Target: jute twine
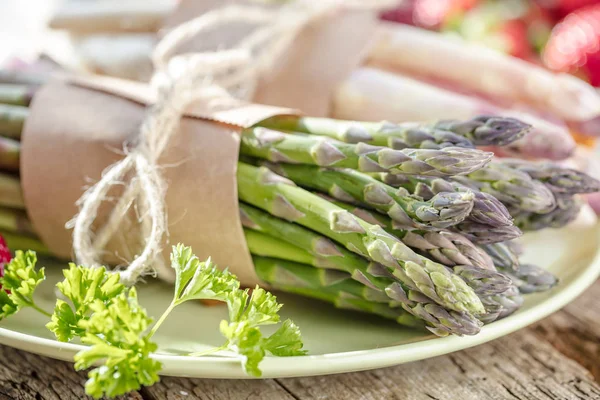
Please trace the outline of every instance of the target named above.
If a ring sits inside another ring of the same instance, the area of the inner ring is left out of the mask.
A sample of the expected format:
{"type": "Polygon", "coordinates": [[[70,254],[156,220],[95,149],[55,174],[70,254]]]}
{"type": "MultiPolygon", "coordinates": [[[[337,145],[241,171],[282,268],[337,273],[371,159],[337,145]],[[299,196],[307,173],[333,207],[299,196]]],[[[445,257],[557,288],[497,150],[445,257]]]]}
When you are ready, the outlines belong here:
{"type": "Polygon", "coordinates": [[[73,228],[73,248],[76,259],[82,265],[92,267],[101,265],[101,256],[108,242],[119,229],[121,222],[132,206],[137,206],[143,244],[141,252],[120,272],[122,282],[132,285],[143,275],[155,273],[157,266],[164,265],[161,257],[163,237],[168,232],[165,202],[166,184],[160,173],[158,161],[169,141],[178,130],[179,122],[186,107],[193,102],[203,102],[208,108],[214,99],[234,98],[252,99],[260,74],[270,69],[299,33],[307,24],[342,8],[349,9],[377,10],[395,5],[398,0],[295,0],[276,8],[248,5],[230,5],[214,10],[180,25],[171,31],[158,43],[153,54],[153,61],[156,71],[151,83],[157,94],[157,101],[148,108],[136,142],[126,150],[125,158],[105,169],[100,180],[86,191],[78,201],[79,212],[67,226],[73,228]],[[241,23],[257,27],[230,49],[172,55],[180,45],[212,29],[241,23]],[[100,207],[107,199],[107,195],[115,185],[125,187],[105,223],[94,230],[94,224],[100,207]]]}

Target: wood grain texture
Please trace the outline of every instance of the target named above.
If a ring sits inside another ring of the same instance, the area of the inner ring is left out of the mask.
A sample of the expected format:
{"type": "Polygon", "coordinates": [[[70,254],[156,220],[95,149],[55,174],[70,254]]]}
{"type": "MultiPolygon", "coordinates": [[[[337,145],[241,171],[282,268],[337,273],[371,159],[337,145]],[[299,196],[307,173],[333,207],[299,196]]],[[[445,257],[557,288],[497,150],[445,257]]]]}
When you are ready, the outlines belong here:
{"type": "Polygon", "coordinates": [[[148,388],[143,388],[141,392],[146,400],[254,400],[294,400],[294,397],[290,394],[274,380],[230,380],[188,379],[182,378],[164,377],[160,382],[148,388]]]}
{"type": "MultiPolygon", "coordinates": [[[[600,280],[584,295],[561,311],[529,328],[490,343],[448,355],[404,365],[364,372],[327,376],[270,380],[224,380],[190,379],[165,377],[157,384],[120,398],[120,400],[307,400],[311,399],[328,400],[348,399],[365,400],[457,400],[600,400],[600,323],[600,280]]],[[[0,346],[0,399],[33,400],[64,400],[87,399],[83,390],[86,373],[74,371],[71,364],[0,346]]]]}
{"type": "Polygon", "coordinates": [[[579,363],[590,371],[596,380],[600,382],[600,282],[597,282],[579,299],[553,315],[543,322],[536,325],[533,329],[539,336],[550,343],[563,354],[579,363]]]}
{"type": "Polygon", "coordinates": [[[539,339],[532,331],[524,331],[493,342],[453,354],[406,365],[367,372],[312,378],[284,379],[279,381],[300,399],[343,399],[347,398],[371,400],[384,399],[436,399],[440,400],[513,399],[525,400],[568,399],[600,399],[600,387],[586,369],[555,350],[552,345],[539,339]]]}
{"type": "MultiPolygon", "coordinates": [[[[73,400],[92,399],[84,394],[84,385],[86,378],[86,372],[76,372],[73,368],[73,364],[31,354],[4,346],[0,346],[0,400],[73,400]]],[[[143,400],[139,393],[135,392],[118,398],[120,400],[143,400]]]]}

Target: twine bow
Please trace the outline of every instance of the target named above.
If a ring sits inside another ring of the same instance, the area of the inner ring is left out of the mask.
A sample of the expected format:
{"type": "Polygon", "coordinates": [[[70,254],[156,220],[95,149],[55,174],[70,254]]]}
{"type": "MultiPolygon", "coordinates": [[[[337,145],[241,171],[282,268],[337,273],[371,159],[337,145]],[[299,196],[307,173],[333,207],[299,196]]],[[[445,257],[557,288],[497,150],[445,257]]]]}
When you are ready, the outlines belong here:
{"type": "Polygon", "coordinates": [[[227,98],[250,99],[254,93],[261,73],[272,66],[306,24],[342,7],[356,9],[380,9],[394,5],[398,0],[296,0],[275,9],[249,5],[231,5],[216,9],[180,25],[167,34],[155,48],[153,59],[156,71],[151,83],[157,94],[157,102],[148,108],[136,143],[128,149],[123,159],[107,168],[98,182],[84,193],[78,202],[80,212],[69,225],[73,227],[73,250],[79,263],[92,267],[100,265],[101,254],[108,242],[117,231],[122,219],[135,202],[140,212],[141,235],[144,242],[143,249],[120,274],[122,282],[133,285],[142,275],[155,271],[152,264],[158,262],[163,237],[167,230],[167,218],[164,201],[167,186],[160,173],[157,162],[172,136],[177,132],[180,119],[191,102],[202,101],[209,107],[212,100],[227,98]],[[211,51],[171,56],[182,43],[207,31],[237,23],[250,23],[257,26],[252,33],[241,40],[230,50],[211,51]],[[95,233],[92,229],[99,209],[114,185],[124,185],[124,189],[106,221],[95,233]]]}

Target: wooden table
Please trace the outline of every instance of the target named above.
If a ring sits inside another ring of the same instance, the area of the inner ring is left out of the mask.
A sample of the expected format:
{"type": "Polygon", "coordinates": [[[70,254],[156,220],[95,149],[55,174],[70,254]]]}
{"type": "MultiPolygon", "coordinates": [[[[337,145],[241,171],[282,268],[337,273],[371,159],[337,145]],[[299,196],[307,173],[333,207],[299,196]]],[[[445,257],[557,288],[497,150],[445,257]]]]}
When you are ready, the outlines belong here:
{"type": "MultiPolygon", "coordinates": [[[[200,399],[233,400],[250,399],[263,400],[346,399],[451,400],[518,399],[527,400],[600,399],[600,281],[597,281],[584,295],[561,311],[528,328],[508,336],[478,347],[424,361],[371,371],[319,377],[267,380],[221,380],[165,378],[159,383],[121,398],[145,400],[195,400],[200,399]]],[[[77,400],[86,398],[83,391],[85,374],[75,372],[71,364],[0,346],[0,399],[37,400],[77,400]]]]}

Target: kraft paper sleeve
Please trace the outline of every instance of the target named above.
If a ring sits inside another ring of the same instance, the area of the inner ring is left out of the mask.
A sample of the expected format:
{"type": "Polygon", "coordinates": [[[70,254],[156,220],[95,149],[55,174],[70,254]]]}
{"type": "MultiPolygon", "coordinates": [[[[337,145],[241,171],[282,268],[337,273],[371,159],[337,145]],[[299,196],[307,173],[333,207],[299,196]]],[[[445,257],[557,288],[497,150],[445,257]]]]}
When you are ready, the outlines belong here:
{"type": "MultiPolygon", "coordinates": [[[[265,72],[261,78],[253,101],[257,103],[298,109],[311,116],[329,116],[332,96],[336,88],[362,61],[371,45],[377,27],[377,13],[372,11],[343,10],[314,21],[305,27],[295,40],[290,48],[280,57],[276,66],[273,70],[265,72]]],[[[251,31],[252,26],[233,26],[229,24],[226,28],[203,34],[180,48],[181,53],[222,48],[227,48],[251,31]]],[[[166,30],[216,8],[229,4],[252,4],[257,7],[257,2],[212,0],[181,0],[178,7],[165,23],[166,30]]]]}
{"type": "MultiPolygon", "coordinates": [[[[22,138],[21,176],[27,210],[37,233],[52,252],[60,257],[72,257],[72,231],[64,226],[78,211],[76,204],[85,188],[97,182],[106,168],[123,157],[125,147],[136,139],[146,111],[145,104],[152,100],[147,86],[128,81],[105,78],[91,81],[83,80],[72,81],[56,80],[43,87],[34,98],[22,138]]],[[[245,286],[259,283],[245,241],[239,216],[236,181],[240,128],[252,125],[263,119],[279,114],[291,114],[291,110],[239,103],[209,113],[199,106],[191,106],[181,122],[180,130],[172,139],[159,162],[162,173],[168,185],[166,200],[169,234],[163,249],[167,260],[171,245],[181,242],[192,247],[201,260],[209,256],[221,267],[228,267],[245,286]]],[[[107,247],[105,262],[119,264],[132,257],[140,247],[136,210],[133,206],[131,213],[124,218],[119,231],[107,247]]],[[[97,219],[101,225],[115,203],[114,199],[104,202],[97,219]]],[[[119,195],[116,189],[108,195],[119,195]]]]}

